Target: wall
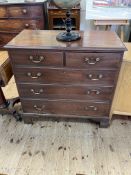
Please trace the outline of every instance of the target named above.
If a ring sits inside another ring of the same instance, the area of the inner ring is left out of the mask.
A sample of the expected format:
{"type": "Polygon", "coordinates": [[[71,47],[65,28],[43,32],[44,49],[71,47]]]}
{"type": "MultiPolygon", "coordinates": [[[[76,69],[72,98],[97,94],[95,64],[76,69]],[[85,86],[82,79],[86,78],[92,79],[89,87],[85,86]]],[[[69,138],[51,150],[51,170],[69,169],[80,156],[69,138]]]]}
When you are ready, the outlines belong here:
{"type": "Polygon", "coordinates": [[[83,30],[89,30],[94,29],[93,21],[87,20],[85,19],[86,13],[86,0],[81,0],[81,22],[80,29],[83,30]]]}
{"type": "MultiPolygon", "coordinates": [[[[80,29],[83,30],[92,30],[93,29],[94,31],[95,27],[93,24],[93,21],[89,20],[87,20],[85,19],[86,13],[86,1],[88,0],[81,0],[81,22],[80,29]]],[[[131,24],[130,26],[126,26],[124,29],[124,35],[125,33],[124,41],[128,41],[129,35],[130,30],[131,32],[131,24]]],[[[112,30],[117,32],[119,36],[120,31],[120,27],[114,26],[112,26],[112,30]]]]}

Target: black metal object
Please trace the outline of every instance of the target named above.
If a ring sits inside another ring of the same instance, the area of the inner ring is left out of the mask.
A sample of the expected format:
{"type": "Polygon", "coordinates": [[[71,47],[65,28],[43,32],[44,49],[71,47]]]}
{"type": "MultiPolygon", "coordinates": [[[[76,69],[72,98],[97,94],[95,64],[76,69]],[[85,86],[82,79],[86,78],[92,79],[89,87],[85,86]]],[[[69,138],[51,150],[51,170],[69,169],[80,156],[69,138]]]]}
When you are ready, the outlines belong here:
{"type": "Polygon", "coordinates": [[[79,40],[81,38],[79,33],[77,32],[72,31],[71,24],[72,19],[71,18],[71,14],[70,10],[67,10],[66,14],[65,25],[66,31],[59,33],[56,37],[57,40],[59,41],[63,41],[67,42],[79,40]]]}

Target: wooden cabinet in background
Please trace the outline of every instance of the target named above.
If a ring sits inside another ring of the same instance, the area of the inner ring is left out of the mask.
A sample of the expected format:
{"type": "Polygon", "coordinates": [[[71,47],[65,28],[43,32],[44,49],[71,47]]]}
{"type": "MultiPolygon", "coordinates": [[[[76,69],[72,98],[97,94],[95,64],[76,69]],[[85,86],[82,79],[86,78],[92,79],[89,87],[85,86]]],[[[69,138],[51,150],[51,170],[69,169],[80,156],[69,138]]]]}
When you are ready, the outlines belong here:
{"type": "MultiPolygon", "coordinates": [[[[66,11],[68,10],[64,9],[59,9],[55,7],[51,4],[48,4],[48,26],[49,30],[61,30],[65,29],[64,21],[66,17],[66,11]]],[[[71,11],[72,26],[72,30],[79,30],[80,26],[80,7],[78,6],[74,8],[71,11]]]]}
{"type": "Polygon", "coordinates": [[[45,12],[46,10],[45,5],[43,2],[35,3],[7,3],[9,2],[1,4],[0,5],[0,46],[1,48],[6,44],[15,36],[21,31],[24,29],[45,29],[45,12]]]}

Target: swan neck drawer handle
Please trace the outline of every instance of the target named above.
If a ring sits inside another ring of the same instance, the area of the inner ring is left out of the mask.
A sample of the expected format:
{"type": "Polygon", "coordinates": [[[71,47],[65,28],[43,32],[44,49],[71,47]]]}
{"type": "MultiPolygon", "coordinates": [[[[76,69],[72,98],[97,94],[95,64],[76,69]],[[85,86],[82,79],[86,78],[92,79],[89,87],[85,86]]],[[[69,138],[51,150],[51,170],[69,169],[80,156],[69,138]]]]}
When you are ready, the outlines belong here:
{"type": "Polygon", "coordinates": [[[45,58],[44,56],[40,56],[37,58],[36,56],[36,58],[32,56],[29,56],[29,60],[32,61],[32,62],[37,64],[42,62],[45,58]]]}
{"type": "Polygon", "coordinates": [[[33,89],[30,90],[33,94],[38,95],[39,95],[43,93],[43,89],[38,90],[40,91],[36,91],[33,89]]]}
{"type": "Polygon", "coordinates": [[[35,77],[34,75],[33,77],[32,73],[28,72],[27,75],[27,76],[32,78],[33,79],[37,79],[42,76],[42,75],[43,74],[38,72],[35,77]]]}
{"type": "Polygon", "coordinates": [[[99,80],[103,78],[103,74],[100,74],[96,76],[99,78],[93,78],[93,74],[89,74],[88,77],[90,80],[95,81],[99,80]]]}
{"type": "Polygon", "coordinates": [[[86,111],[90,110],[97,111],[99,109],[95,106],[89,106],[85,107],[85,109],[86,111]]]}
{"type": "Polygon", "coordinates": [[[85,63],[89,64],[90,65],[94,65],[101,60],[99,59],[101,58],[90,58],[86,57],[85,59],[85,63]]]}
{"type": "Polygon", "coordinates": [[[43,109],[44,111],[45,106],[44,104],[41,108],[36,105],[33,106],[37,111],[42,112],[43,109]]]}
{"type": "Polygon", "coordinates": [[[97,96],[98,94],[99,96],[100,92],[99,90],[91,89],[93,90],[88,90],[87,93],[89,95],[94,92],[97,96]]]}

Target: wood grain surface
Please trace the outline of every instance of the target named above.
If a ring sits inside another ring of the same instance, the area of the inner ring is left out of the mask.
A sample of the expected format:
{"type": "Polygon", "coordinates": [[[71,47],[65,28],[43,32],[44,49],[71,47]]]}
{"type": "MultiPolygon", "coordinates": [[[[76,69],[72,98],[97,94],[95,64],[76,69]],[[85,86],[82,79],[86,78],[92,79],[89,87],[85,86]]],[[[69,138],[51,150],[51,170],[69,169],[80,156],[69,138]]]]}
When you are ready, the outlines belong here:
{"type": "Polygon", "coordinates": [[[126,50],[125,46],[124,45],[120,40],[116,33],[108,31],[90,31],[80,32],[81,36],[81,40],[72,42],[60,42],[56,40],[56,36],[60,31],[43,30],[45,31],[38,30],[36,31],[29,30],[25,30],[23,31],[22,31],[20,35],[19,35],[10,42],[9,43],[9,44],[4,47],[7,48],[33,48],[38,49],[42,48],[47,49],[71,50],[75,49],[83,51],[84,50],[88,51],[95,50],[95,51],[99,50],[122,51],[126,50]],[[107,38],[108,35],[108,40],[107,38]],[[31,40],[30,38],[31,36],[31,40]]]}

